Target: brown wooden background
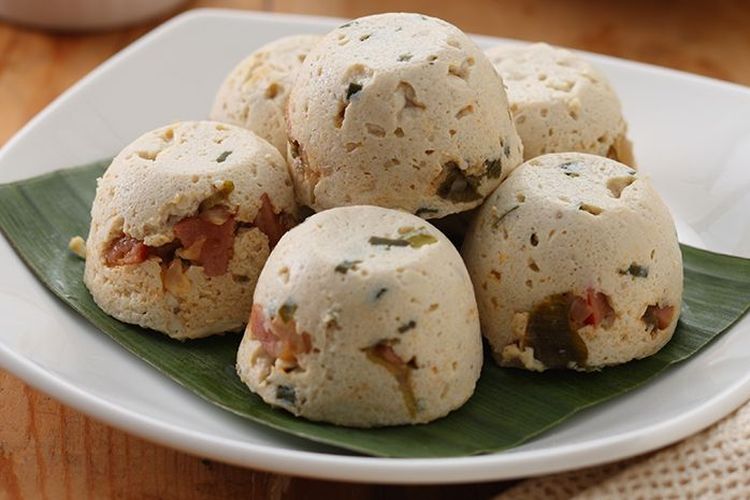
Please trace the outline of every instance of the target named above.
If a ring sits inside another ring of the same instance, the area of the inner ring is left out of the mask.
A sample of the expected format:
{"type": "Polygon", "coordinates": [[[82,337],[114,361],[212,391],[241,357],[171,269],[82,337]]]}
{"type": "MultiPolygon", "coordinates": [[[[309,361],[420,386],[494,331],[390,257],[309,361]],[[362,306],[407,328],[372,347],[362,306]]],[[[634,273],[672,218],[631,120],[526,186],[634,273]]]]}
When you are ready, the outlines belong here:
{"type": "MultiPolygon", "coordinates": [[[[177,452],[142,440],[91,419],[38,392],[11,375],[0,370],[0,498],[56,499],[113,498],[248,498],[255,499],[296,498],[485,498],[502,490],[508,483],[415,487],[348,484],[287,477],[233,467],[177,452]]],[[[536,40],[658,64],[750,85],[750,1],[661,1],[657,0],[611,1],[563,0],[329,0],[203,0],[186,4],[184,8],[212,6],[351,17],[392,10],[411,10],[441,17],[470,32],[530,40],[536,40]]],[[[0,22],[0,145],[56,96],[111,55],[159,23],[105,33],[51,34],[0,22]]]]}

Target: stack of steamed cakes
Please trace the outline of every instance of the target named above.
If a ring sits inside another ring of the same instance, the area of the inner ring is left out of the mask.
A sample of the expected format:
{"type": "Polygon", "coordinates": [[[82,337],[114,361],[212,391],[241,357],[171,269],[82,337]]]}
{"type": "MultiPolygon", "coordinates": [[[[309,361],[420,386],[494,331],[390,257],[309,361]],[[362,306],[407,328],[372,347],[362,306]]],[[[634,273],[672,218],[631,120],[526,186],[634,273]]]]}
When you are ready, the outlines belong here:
{"type": "Polygon", "coordinates": [[[227,77],[216,97],[209,122],[180,123],[149,132],[119,153],[99,183],[88,241],[85,281],[99,306],[114,317],[184,340],[247,327],[237,355],[237,372],[244,383],[267,403],[308,419],[358,427],[425,423],[460,407],[472,395],[483,363],[482,334],[500,366],[538,371],[549,369],[595,370],[653,354],[671,338],[679,316],[682,290],[681,256],[672,219],[646,177],[636,171],[618,99],[604,77],[589,64],[568,52],[541,44],[523,48],[481,50],[457,28],[439,19],[400,12],[355,19],[322,36],[293,36],[269,43],[246,58],[227,77]],[[460,252],[427,218],[466,237],[460,252]],[[318,212],[302,222],[298,206],[318,212]]]}

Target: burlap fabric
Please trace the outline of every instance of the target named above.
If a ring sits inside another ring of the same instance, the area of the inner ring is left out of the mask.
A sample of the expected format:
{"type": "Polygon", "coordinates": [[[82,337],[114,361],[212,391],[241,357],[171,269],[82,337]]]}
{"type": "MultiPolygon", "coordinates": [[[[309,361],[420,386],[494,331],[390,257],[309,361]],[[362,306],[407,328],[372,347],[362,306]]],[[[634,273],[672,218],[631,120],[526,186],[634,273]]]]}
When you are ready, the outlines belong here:
{"type": "Polygon", "coordinates": [[[581,470],[526,480],[498,496],[495,500],[629,499],[681,499],[685,498],[750,499],[750,401],[735,412],[718,423],[698,434],[657,452],[629,460],[581,470]]]}

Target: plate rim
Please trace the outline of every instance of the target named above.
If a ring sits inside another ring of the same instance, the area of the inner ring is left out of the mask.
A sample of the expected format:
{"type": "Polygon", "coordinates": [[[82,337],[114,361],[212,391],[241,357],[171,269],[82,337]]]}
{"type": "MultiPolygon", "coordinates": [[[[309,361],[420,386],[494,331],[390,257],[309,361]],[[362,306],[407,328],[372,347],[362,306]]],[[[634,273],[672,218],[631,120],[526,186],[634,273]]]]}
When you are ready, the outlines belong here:
{"type": "Polygon", "coordinates": [[[3,367],[33,387],[99,421],[152,442],[188,453],[195,456],[269,472],[320,479],[383,484],[452,484],[509,479],[544,475],[613,462],[659,449],[700,431],[736,409],[750,397],[750,373],[699,406],[673,419],[649,426],[646,435],[642,428],[610,437],[590,441],[585,444],[572,444],[558,447],[553,450],[507,451],[477,456],[434,458],[386,458],[332,454],[279,448],[269,445],[241,442],[174,426],[136,412],[88,392],[55,376],[39,365],[0,344],[0,361],[4,361],[3,367]]]}
{"type": "MultiPolygon", "coordinates": [[[[636,430],[579,444],[564,445],[551,450],[508,451],[476,456],[439,458],[385,458],[331,454],[282,448],[271,445],[242,442],[172,425],[155,418],[147,417],[67,382],[28,358],[0,344],[0,366],[35,388],[97,420],[147,440],[198,456],[265,471],[321,479],[389,484],[446,484],[508,479],[553,473],[610,462],[651,451],[682,439],[703,429],[728,414],[750,398],[750,372],[706,401],[678,417],[636,430]]],[[[155,28],[106,60],[56,98],[15,133],[0,150],[0,164],[18,142],[72,95],[79,92],[121,60],[182,25],[206,18],[232,16],[258,20],[279,19],[309,24],[340,22],[341,18],[204,8],[199,8],[182,13],[155,28]]],[[[576,51],[593,60],[602,60],[628,67],[636,67],[656,74],[671,75],[705,84],[718,85],[727,91],[739,92],[750,97],[750,88],[734,83],[663,67],[587,52],[576,51]]],[[[480,35],[470,35],[476,40],[524,43],[518,40],[480,35]]]]}

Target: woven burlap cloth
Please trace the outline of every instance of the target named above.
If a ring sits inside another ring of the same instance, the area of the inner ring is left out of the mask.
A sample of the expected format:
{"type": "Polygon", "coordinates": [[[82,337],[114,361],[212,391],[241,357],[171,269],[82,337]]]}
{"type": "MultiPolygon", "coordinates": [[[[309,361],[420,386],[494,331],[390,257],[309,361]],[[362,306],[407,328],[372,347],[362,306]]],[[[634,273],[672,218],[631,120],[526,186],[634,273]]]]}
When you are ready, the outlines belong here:
{"type": "Polygon", "coordinates": [[[651,454],[616,463],[575,471],[526,480],[504,492],[495,500],[515,500],[538,499],[550,500],[567,499],[681,499],[685,498],[750,499],[750,401],[732,414],[713,426],[676,444],[651,454]]]}

